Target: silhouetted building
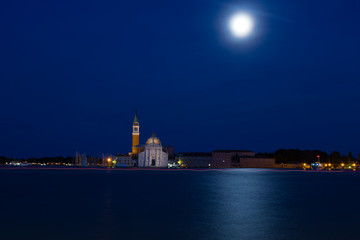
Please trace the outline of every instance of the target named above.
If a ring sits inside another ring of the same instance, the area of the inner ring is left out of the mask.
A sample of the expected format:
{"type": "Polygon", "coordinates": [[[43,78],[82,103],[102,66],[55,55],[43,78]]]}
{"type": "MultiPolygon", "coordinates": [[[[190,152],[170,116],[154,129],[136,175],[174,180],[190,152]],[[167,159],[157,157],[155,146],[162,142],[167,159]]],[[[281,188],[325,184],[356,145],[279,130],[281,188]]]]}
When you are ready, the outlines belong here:
{"type": "Polygon", "coordinates": [[[188,153],[180,153],[176,155],[175,162],[178,163],[181,167],[194,168],[209,168],[211,165],[212,155],[211,153],[195,152],[192,152],[188,153]]]}
{"type": "Polygon", "coordinates": [[[86,154],[85,153],[81,154],[80,155],[77,151],[76,153],[75,160],[75,165],[78,166],[86,167],[87,166],[101,166],[102,164],[102,159],[98,157],[86,156],[86,154]]]}
{"type": "Polygon", "coordinates": [[[274,168],[276,167],[274,158],[262,157],[257,157],[254,152],[245,150],[217,150],[212,152],[212,156],[211,165],[212,168],[274,168]]]}
{"type": "Polygon", "coordinates": [[[168,159],[171,160],[175,160],[175,151],[173,146],[165,145],[163,145],[163,151],[167,153],[168,155],[168,159]]]}

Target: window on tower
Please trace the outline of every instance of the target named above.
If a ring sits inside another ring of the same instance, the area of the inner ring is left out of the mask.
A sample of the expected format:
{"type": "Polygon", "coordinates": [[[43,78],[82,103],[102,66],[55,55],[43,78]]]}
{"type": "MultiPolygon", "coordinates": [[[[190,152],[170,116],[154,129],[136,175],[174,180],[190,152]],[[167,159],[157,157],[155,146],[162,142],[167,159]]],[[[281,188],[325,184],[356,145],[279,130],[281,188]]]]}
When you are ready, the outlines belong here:
{"type": "Polygon", "coordinates": [[[134,127],[134,131],[138,131],[138,128],[136,127],[134,127]]]}

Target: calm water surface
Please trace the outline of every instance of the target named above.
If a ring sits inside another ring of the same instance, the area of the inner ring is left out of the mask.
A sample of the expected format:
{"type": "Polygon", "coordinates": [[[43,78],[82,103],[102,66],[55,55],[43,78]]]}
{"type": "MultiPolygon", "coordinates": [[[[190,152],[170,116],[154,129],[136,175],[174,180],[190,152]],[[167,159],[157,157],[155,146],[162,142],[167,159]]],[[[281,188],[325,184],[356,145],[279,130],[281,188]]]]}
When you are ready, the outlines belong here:
{"type": "Polygon", "coordinates": [[[56,169],[0,169],[0,239],[86,239],[90,240],[135,239],[267,239],[275,240],[282,239],[359,239],[360,173],[350,172],[311,172],[289,171],[239,170],[209,171],[156,170],[110,170],[80,169],[76,170],[56,169]]]}

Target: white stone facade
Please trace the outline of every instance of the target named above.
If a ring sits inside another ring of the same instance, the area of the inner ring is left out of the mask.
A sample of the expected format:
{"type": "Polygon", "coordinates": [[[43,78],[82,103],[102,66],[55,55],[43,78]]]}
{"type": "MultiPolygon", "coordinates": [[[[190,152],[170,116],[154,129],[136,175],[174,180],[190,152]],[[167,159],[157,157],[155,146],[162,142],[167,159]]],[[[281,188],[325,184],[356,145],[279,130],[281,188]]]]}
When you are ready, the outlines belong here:
{"type": "Polygon", "coordinates": [[[163,151],[161,143],[159,139],[153,135],[152,137],[148,139],[145,146],[144,151],[139,153],[138,156],[138,167],[167,167],[168,165],[168,155],[167,153],[163,151]]]}
{"type": "Polygon", "coordinates": [[[134,162],[132,158],[131,160],[131,156],[123,154],[124,155],[119,155],[115,157],[116,163],[117,166],[120,167],[134,167],[134,162]]]}

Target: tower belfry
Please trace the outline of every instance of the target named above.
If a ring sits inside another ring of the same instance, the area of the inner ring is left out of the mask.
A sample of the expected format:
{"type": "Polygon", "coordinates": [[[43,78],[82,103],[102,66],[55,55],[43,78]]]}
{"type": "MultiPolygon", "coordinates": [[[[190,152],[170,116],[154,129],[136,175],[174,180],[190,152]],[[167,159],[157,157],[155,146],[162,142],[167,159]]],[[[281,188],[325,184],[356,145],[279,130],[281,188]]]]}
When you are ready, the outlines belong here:
{"type": "Polygon", "coordinates": [[[132,155],[137,155],[138,153],[138,148],[135,146],[139,145],[139,134],[140,136],[139,127],[139,123],[137,115],[137,113],[135,113],[135,115],[133,123],[132,140],[132,155]]]}

